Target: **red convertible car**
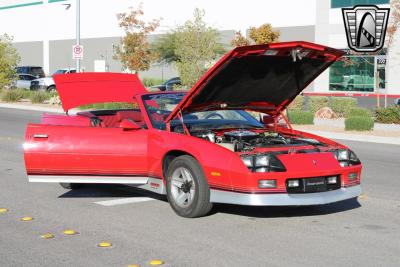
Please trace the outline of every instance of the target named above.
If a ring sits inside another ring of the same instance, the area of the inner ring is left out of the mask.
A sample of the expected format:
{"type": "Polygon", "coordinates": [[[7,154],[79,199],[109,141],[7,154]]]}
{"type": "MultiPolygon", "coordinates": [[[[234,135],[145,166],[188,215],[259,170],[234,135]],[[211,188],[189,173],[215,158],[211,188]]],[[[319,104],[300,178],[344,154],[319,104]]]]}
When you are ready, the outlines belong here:
{"type": "Polygon", "coordinates": [[[227,54],[199,80],[189,92],[150,92],[145,89],[136,75],[116,73],[92,73],[59,75],[54,77],[66,115],[44,115],[40,124],[28,124],[24,147],[26,169],[30,182],[56,182],[69,189],[77,188],[82,183],[105,183],[126,184],[166,195],[171,206],[178,215],[185,217],[197,217],[206,215],[214,203],[226,203],[259,206],[282,206],[319,205],[355,198],[361,194],[360,182],[361,164],[355,153],[345,146],[328,139],[292,129],[283,112],[295,97],[322,72],[343,55],[342,51],[307,42],[289,42],[264,45],[238,47],[227,54]],[[69,116],[68,110],[82,105],[106,102],[124,102],[130,105],[127,109],[83,111],[69,116]],[[253,114],[261,114],[258,120],[253,114]]]}

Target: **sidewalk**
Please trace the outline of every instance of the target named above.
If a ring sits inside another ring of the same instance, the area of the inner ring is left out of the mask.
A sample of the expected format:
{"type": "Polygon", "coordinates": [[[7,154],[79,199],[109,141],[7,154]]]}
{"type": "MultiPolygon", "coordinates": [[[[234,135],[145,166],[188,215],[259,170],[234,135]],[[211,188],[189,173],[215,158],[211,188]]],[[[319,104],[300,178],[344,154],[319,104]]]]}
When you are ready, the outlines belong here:
{"type": "MultiPolygon", "coordinates": [[[[385,136],[375,135],[370,133],[366,134],[357,134],[344,132],[340,132],[340,128],[336,128],[342,123],[334,122],[332,121],[331,127],[336,129],[333,131],[325,131],[310,129],[306,127],[298,125],[293,125],[294,129],[307,132],[325,137],[327,138],[363,142],[367,142],[389,144],[400,145],[400,130],[397,132],[398,125],[391,126],[390,128],[395,128],[389,130],[391,136],[385,136]]],[[[0,108],[10,108],[23,110],[27,110],[47,112],[60,113],[65,113],[61,107],[45,105],[40,105],[16,103],[6,103],[0,102],[0,108]]],[[[80,110],[78,109],[74,109],[68,114],[74,114],[80,110]]],[[[326,120],[324,123],[319,122],[318,125],[326,124],[326,120]]]]}
{"type": "Polygon", "coordinates": [[[388,137],[384,136],[366,135],[347,133],[330,132],[313,130],[307,130],[307,132],[317,135],[325,137],[331,139],[347,140],[351,141],[366,142],[376,143],[400,145],[400,131],[399,133],[399,137],[388,137]]]}

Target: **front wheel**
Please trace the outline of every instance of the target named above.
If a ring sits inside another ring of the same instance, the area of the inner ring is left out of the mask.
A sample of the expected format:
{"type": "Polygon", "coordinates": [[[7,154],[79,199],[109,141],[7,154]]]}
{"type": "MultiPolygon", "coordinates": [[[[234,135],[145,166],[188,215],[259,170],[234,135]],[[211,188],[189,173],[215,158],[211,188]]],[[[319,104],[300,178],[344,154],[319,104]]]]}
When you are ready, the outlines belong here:
{"type": "Polygon", "coordinates": [[[175,158],[172,162],[167,172],[167,198],[173,210],[180,216],[190,218],[200,217],[205,215],[212,209],[212,203],[210,203],[210,190],[202,169],[198,162],[193,157],[186,155],[175,158]]]}

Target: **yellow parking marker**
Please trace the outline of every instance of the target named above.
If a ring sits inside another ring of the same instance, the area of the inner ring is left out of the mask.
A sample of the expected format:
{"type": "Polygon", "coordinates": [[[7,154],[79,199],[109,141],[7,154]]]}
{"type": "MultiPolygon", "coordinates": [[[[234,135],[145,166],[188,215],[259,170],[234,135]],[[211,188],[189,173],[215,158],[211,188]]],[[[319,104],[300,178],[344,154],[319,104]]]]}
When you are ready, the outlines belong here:
{"type": "Polygon", "coordinates": [[[0,208],[0,214],[8,212],[8,209],[4,208],[0,208]]]}
{"type": "Polygon", "coordinates": [[[24,217],[20,219],[22,220],[20,221],[31,221],[34,219],[31,217],[24,217]]]}
{"type": "Polygon", "coordinates": [[[128,267],[140,267],[140,265],[132,264],[134,265],[128,265],[128,267]]]}
{"type": "Polygon", "coordinates": [[[161,260],[151,260],[149,264],[153,266],[163,265],[165,263],[161,260]]]}
{"type": "Polygon", "coordinates": [[[111,247],[112,245],[112,243],[104,241],[103,241],[99,243],[98,246],[99,247],[111,247]]]}
{"type": "Polygon", "coordinates": [[[367,198],[367,195],[364,193],[363,193],[359,196],[359,200],[360,198],[362,200],[367,198]]]}
{"type": "Polygon", "coordinates": [[[66,235],[75,235],[79,233],[73,230],[69,229],[68,230],[64,230],[63,233],[66,235]]]}
{"type": "Polygon", "coordinates": [[[40,236],[42,239],[50,239],[54,238],[54,235],[50,233],[47,233],[40,236]]]}

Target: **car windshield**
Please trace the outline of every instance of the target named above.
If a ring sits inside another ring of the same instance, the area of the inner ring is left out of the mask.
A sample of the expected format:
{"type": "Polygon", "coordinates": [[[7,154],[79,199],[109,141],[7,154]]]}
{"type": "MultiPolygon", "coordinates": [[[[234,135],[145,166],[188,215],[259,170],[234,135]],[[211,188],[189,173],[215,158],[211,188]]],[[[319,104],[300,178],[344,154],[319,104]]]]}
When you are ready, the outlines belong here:
{"type": "Polygon", "coordinates": [[[31,71],[34,75],[42,75],[43,73],[43,69],[40,67],[33,67],[32,66],[31,71]]]}
{"type": "MultiPolygon", "coordinates": [[[[262,124],[247,112],[242,110],[213,110],[209,111],[204,111],[188,113],[183,113],[183,122],[188,125],[193,129],[196,128],[203,129],[205,128],[210,129],[239,128],[263,128],[262,124]]],[[[172,93],[170,94],[152,94],[143,96],[143,101],[147,112],[154,128],[165,129],[165,120],[187,93],[172,93]]],[[[176,119],[170,122],[172,127],[183,124],[180,120],[176,119]]]]}
{"type": "Polygon", "coordinates": [[[63,74],[67,72],[67,70],[60,69],[56,71],[53,73],[53,75],[58,74],[63,74]]]}

